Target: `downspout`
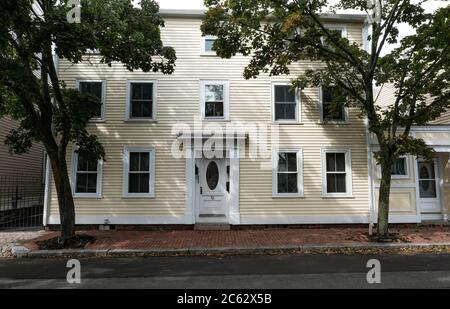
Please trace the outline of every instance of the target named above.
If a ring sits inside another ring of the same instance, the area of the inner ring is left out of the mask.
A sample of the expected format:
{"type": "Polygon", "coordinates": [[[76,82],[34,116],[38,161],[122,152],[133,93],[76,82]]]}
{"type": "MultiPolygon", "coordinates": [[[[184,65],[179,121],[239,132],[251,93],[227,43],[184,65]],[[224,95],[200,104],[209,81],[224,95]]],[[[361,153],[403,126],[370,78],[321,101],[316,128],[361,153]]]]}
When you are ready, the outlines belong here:
{"type": "Polygon", "coordinates": [[[51,192],[50,187],[51,183],[50,166],[50,160],[48,156],[49,155],[46,155],[46,159],[45,178],[45,186],[44,197],[43,218],[43,225],[44,227],[48,225],[49,210],[50,202],[50,194],[51,192]]]}

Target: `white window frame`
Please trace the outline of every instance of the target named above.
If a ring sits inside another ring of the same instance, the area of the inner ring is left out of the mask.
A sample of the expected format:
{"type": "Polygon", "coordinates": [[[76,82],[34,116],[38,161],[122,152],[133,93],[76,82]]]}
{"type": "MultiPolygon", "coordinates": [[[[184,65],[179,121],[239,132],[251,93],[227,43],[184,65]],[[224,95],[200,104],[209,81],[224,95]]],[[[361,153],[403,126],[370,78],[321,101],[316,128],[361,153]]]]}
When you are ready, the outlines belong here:
{"type": "Polygon", "coordinates": [[[101,121],[105,120],[106,102],[106,80],[89,80],[79,79],[81,80],[76,80],[76,87],[78,91],[81,91],[80,87],[80,83],[85,82],[101,82],[102,84],[102,93],[101,100],[102,104],[101,111],[101,116],[99,117],[94,117],[89,120],[93,122],[97,121],[101,121]]]}
{"type": "MultiPolygon", "coordinates": [[[[328,23],[323,26],[328,30],[342,30],[342,38],[348,38],[347,26],[346,25],[338,24],[332,24],[328,23]]],[[[321,39],[322,44],[324,44],[324,40],[322,36],[321,39]]]]}
{"type": "Polygon", "coordinates": [[[285,81],[286,82],[272,82],[272,86],[271,84],[272,89],[271,94],[272,92],[272,121],[277,123],[286,124],[297,124],[302,122],[302,118],[301,95],[300,89],[298,88],[295,89],[295,101],[296,105],[295,114],[295,120],[276,120],[275,117],[275,90],[276,86],[289,86],[293,85],[289,82],[285,81]]]}
{"type": "MultiPolygon", "coordinates": [[[[405,167],[406,175],[392,175],[391,173],[391,179],[409,179],[410,177],[410,176],[409,157],[407,155],[403,155],[398,157],[399,159],[404,158],[406,166],[405,167]]],[[[378,179],[381,179],[382,177],[382,172],[381,165],[378,164],[378,179]]]]}
{"type": "Polygon", "coordinates": [[[125,147],[123,153],[123,198],[154,198],[155,196],[155,147],[125,147]],[[149,193],[128,193],[129,178],[128,176],[130,160],[130,152],[149,152],[149,171],[150,175],[149,180],[149,193]]]}
{"type": "Polygon", "coordinates": [[[303,152],[302,148],[282,148],[273,150],[272,155],[272,197],[304,197],[304,191],[303,168],[303,152]],[[278,193],[278,154],[286,152],[291,153],[296,153],[297,157],[297,181],[298,193],[278,193]]]}
{"type": "MultiPolygon", "coordinates": [[[[348,124],[349,122],[349,110],[347,106],[344,106],[344,120],[331,120],[325,121],[324,117],[323,108],[323,102],[322,85],[318,87],[319,91],[319,101],[320,119],[320,123],[323,124],[348,124]]],[[[333,85],[329,85],[333,87],[335,86],[333,85]]]]}
{"type": "Polygon", "coordinates": [[[206,51],[206,40],[211,39],[217,40],[217,36],[211,35],[205,35],[207,36],[202,36],[201,43],[201,55],[206,56],[216,56],[216,52],[214,51],[206,51]]]}
{"type": "Polygon", "coordinates": [[[229,80],[200,80],[200,119],[203,121],[229,121],[229,80]],[[205,85],[223,85],[224,92],[223,97],[224,102],[223,103],[223,117],[205,117],[205,85]]]}
{"type": "Polygon", "coordinates": [[[72,174],[71,181],[72,193],[75,198],[102,198],[102,189],[103,167],[103,160],[101,159],[98,160],[97,169],[97,184],[95,193],[77,193],[76,190],[77,177],[78,159],[78,155],[77,151],[78,147],[74,147],[72,151],[72,174]]]}
{"type": "Polygon", "coordinates": [[[352,184],[352,169],[351,152],[351,148],[321,148],[321,158],[322,180],[322,197],[326,198],[333,197],[331,198],[346,197],[353,197],[352,184]],[[327,190],[327,184],[326,155],[328,153],[345,153],[346,179],[346,192],[338,193],[340,192],[328,193],[327,190]]]}
{"type": "Polygon", "coordinates": [[[157,80],[127,80],[126,89],[126,116],[125,120],[128,121],[143,122],[141,121],[148,122],[156,122],[157,118],[157,80]],[[131,117],[131,83],[138,83],[153,84],[152,99],[152,118],[144,117],[131,117]]]}

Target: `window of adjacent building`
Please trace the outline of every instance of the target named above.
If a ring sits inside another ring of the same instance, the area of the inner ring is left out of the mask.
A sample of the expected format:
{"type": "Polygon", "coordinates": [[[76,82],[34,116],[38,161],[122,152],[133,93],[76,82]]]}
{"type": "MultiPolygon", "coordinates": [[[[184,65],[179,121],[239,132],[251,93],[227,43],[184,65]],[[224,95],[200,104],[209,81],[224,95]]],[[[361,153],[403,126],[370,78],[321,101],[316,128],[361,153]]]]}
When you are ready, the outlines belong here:
{"type": "Polygon", "coordinates": [[[201,111],[203,119],[212,120],[228,120],[228,81],[201,81],[201,111]]]}
{"type": "Polygon", "coordinates": [[[90,93],[94,95],[100,99],[102,103],[98,110],[93,118],[93,120],[98,119],[104,119],[105,101],[105,95],[106,91],[105,86],[106,85],[105,81],[89,81],[79,80],[81,81],[77,81],[77,86],[78,90],[82,93],[90,93]]]}
{"type": "Polygon", "coordinates": [[[127,85],[127,120],[156,120],[156,81],[129,81],[127,85]]]}
{"type": "Polygon", "coordinates": [[[280,150],[274,152],[273,158],[274,162],[273,175],[273,196],[303,196],[302,155],[302,150],[280,150]]]}
{"type": "Polygon", "coordinates": [[[149,148],[128,148],[125,150],[124,183],[124,196],[129,197],[154,197],[154,176],[155,172],[154,167],[154,150],[149,148]]]}
{"type": "MultiPolygon", "coordinates": [[[[402,156],[396,159],[395,159],[393,164],[391,168],[391,178],[394,179],[408,178],[409,176],[409,166],[407,156],[402,156]]],[[[379,166],[379,176],[381,179],[381,166],[379,166]]]]}
{"type": "Polygon", "coordinates": [[[321,114],[321,122],[344,122],[347,120],[346,109],[343,102],[341,103],[334,103],[333,101],[335,94],[336,96],[336,91],[334,86],[326,86],[328,87],[322,86],[324,87],[320,87],[321,114]]]}
{"type": "Polygon", "coordinates": [[[351,195],[352,188],[351,187],[351,171],[350,150],[323,150],[322,156],[323,162],[323,196],[347,196],[351,195]]]}
{"type": "Polygon", "coordinates": [[[91,160],[81,155],[79,155],[77,151],[74,151],[73,156],[73,185],[72,185],[75,198],[76,197],[101,197],[101,189],[102,167],[103,163],[102,160],[91,160]]]}
{"type": "Polygon", "coordinates": [[[213,48],[214,43],[216,40],[217,39],[216,36],[207,35],[207,36],[202,37],[202,53],[215,55],[215,52],[213,48]]]}
{"type": "Polygon", "coordinates": [[[274,121],[278,121],[282,122],[287,121],[289,122],[294,121],[298,121],[298,102],[296,92],[289,84],[273,84],[273,107],[274,121]]]}

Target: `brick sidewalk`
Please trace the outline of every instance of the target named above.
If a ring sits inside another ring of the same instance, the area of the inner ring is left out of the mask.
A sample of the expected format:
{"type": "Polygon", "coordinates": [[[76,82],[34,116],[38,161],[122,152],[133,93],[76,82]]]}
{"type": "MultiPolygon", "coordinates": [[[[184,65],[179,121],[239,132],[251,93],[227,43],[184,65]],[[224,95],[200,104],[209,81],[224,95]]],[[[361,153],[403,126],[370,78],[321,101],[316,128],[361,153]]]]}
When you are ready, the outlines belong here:
{"type": "MultiPolygon", "coordinates": [[[[272,246],[318,244],[370,244],[368,230],[361,228],[315,228],[295,229],[276,229],[213,231],[178,230],[170,231],[103,231],[93,230],[79,231],[78,234],[88,234],[96,237],[95,243],[87,245],[86,249],[170,249],[193,248],[221,248],[248,247],[253,248],[257,247],[272,246]]],[[[406,242],[417,243],[438,243],[450,242],[450,227],[443,227],[392,228],[391,232],[399,233],[406,242]]],[[[35,241],[58,236],[59,232],[46,232],[44,235],[23,244],[31,250],[38,250],[35,241]]]]}

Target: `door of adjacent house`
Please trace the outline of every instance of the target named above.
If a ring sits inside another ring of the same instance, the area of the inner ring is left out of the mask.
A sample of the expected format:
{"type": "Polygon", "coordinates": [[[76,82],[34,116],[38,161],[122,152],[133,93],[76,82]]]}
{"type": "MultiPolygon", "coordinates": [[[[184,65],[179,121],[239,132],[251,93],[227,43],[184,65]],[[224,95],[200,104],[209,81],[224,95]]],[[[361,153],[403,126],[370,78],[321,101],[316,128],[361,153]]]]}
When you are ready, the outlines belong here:
{"type": "Polygon", "coordinates": [[[419,193],[421,212],[424,213],[441,213],[441,208],[440,193],[439,186],[440,188],[437,160],[427,161],[419,160],[417,163],[419,193]]]}
{"type": "Polygon", "coordinates": [[[197,179],[197,221],[200,222],[227,222],[227,207],[228,191],[227,191],[229,184],[227,183],[229,178],[227,168],[226,159],[199,159],[196,164],[198,176],[197,179]]]}

